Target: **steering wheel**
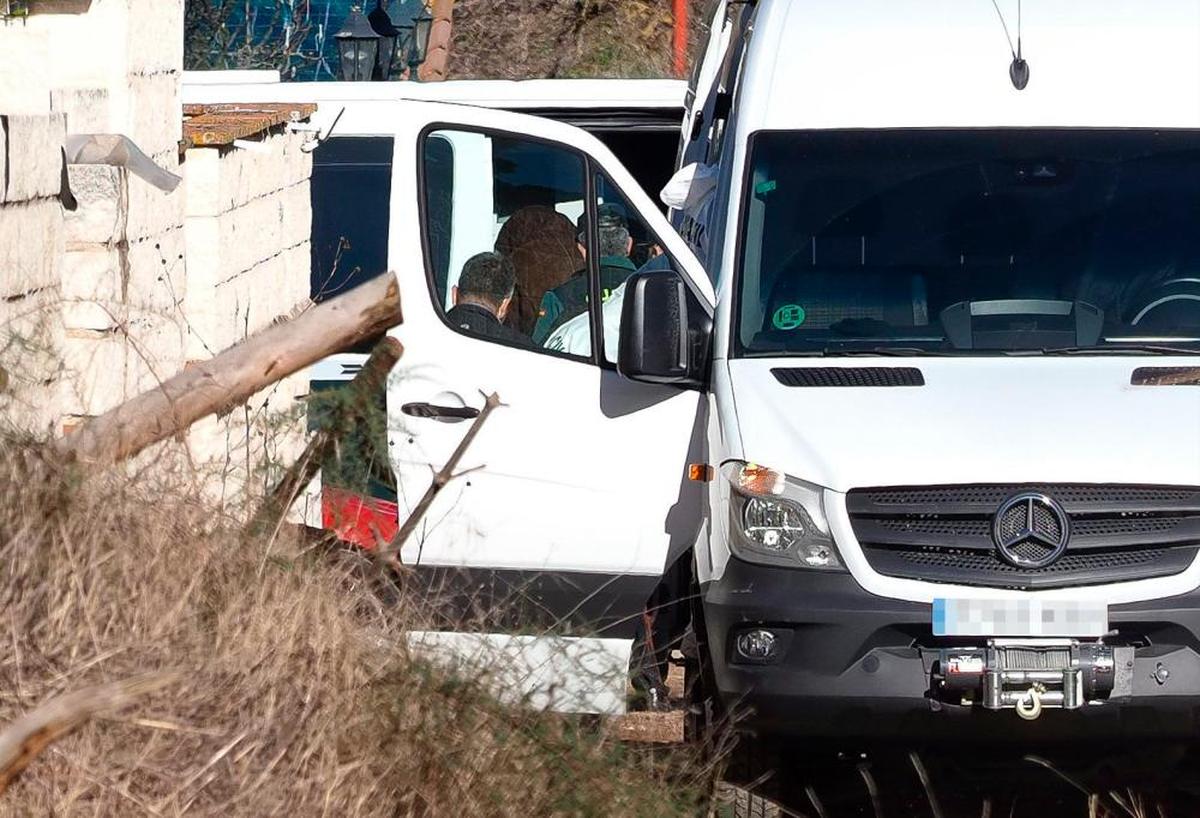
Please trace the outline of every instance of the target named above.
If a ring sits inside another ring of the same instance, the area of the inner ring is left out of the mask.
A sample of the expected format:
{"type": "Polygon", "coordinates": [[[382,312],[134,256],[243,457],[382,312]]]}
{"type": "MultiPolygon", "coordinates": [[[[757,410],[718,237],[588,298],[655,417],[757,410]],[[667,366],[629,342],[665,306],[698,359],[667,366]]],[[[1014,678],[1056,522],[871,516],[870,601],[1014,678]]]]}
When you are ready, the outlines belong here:
{"type": "Polygon", "coordinates": [[[1128,325],[1146,330],[1171,331],[1183,327],[1200,328],[1200,278],[1181,277],[1153,285],[1141,291],[1133,300],[1134,306],[1126,316],[1128,325]]]}

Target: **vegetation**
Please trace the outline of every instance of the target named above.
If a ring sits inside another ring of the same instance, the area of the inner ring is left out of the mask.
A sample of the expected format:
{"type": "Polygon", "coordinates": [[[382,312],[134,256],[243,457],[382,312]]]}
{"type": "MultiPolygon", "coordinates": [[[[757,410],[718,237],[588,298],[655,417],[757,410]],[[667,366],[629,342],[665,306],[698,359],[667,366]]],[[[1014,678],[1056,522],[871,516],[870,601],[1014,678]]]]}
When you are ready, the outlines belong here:
{"type": "MultiPolygon", "coordinates": [[[[454,37],[450,58],[450,78],[656,77],[671,76],[673,16],[667,0],[457,0],[454,13],[454,37]]],[[[329,14],[329,7],[348,8],[350,0],[319,4],[301,0],[186,0],[185,65],[190,69],[277,68],[286,80],[332,79],[337,57],[332,50],[332,35],[342,16],[329,14]]],[[[692,46],[703,43],[703,27],[711,3],[706,0],[691,0],[692,46]]]]}
{"type": "Polygon", "coordinates": [[[9,438],[0,441],[0,592],[5,647],[0,656],[0,726],[59,693],[155,671],[176,671],[183,678],[124,712],[89,724],[51,746],[0,799],[0,815],[160,815],[515,816],[588,815],[661,816],[697,814],[704,774],[684,756],[665,759],[622,746],[594,723],[501,705],[488,694],[484,677],[454,677],[412,656],[402,635],[419,615],[419,603],[394,586],[389,604],[381,604],[375,565],[341,558],[287,526],[253,535],[200,500],[186,479],[163,476],[164,458],[132,478],[71,472],[48,462],[38,445],[9,438]]]}
{"type": "MultiPolygon", "coordinates": [[[[454,78],[621,77],[664,77],[672,75],[671,39],[674,21],[670,3],[663,0],[459,0],[455,7],[454,43],[451,52],[450,72],[454,78]]],[[[693,48],[702,43],[703,27],[711,3],[706,0],[690,0],[693,48]]]]}
{"type": "Polygon", "coordinates": [[[305,80],[333,77],[326,46],[328,14],[322,21],[312,18],[309,0],[185,0],[185,26],[184,63],[187,70],[277,69],[284,79],[305,80]]]}

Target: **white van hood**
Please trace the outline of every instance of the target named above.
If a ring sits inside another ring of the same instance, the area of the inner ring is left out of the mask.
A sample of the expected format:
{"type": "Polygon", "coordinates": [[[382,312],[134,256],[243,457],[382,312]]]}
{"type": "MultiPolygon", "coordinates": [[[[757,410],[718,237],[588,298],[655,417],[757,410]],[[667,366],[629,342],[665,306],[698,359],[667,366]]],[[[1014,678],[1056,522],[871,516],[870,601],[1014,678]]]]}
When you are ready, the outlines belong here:
{"type": "Polygon", "coordinates": [[[845,359],[740,359],[727,362],[744,458],[843,493],[855,487],[973,483],[1063,482],[1200,485],[1200,386],[1130,386],[1135,367],[1200,366],[1200,358],[1124,357],[845,359]],[[827,367],[916,367],[923,372],[924,387],[788,387],[778,381],[772,368],[827,367]]]}

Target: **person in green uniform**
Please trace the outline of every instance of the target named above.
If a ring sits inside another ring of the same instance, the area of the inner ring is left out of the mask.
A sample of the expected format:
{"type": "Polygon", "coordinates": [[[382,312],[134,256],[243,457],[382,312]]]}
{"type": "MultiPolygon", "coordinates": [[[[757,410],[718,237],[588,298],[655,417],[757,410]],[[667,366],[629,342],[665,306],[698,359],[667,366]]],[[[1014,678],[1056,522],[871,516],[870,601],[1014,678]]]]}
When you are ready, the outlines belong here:
{"type": "MultiPolygon", "coordinates": [[[[600,283],[602,300],[606,301],[637,269],[630,259],[633,243],[626,218],[620,207],[612,204],[605,204],[598,208],[597,219],[600,283]]],[[[588,269],[586,263],[584,267],[558,286],[545,293],[542,299],[532,337],[535,344],[541,345],[558,327],[587,310],[589,290],[588,269]]],[[[586,261],[586,213],[578,222],[577,237],[580,251],[586,261]]]]}

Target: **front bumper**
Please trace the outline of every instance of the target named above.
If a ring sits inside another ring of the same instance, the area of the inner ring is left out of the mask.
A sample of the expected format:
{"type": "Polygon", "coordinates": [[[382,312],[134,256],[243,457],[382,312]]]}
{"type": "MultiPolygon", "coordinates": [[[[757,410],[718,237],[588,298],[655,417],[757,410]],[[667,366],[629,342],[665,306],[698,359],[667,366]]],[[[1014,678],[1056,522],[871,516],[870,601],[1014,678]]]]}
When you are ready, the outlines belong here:
{"type": "Polygon", "coordinates": [[[1168,738],[1194,735],[1200,724],[1200,593],[1109,608],[1110,624],[1120,637],[1135,644],[1130,695],[1074,710],[1052,710],[1033,722],[1022,721],[1009,711],[992,711],[939,701],[930,691],[932,657],[937,647],[965,645],[972,640],[935,638],[932,633],[932,605],[877,597],[863,590],[850,575],[759,566],[731,559],[722,578],[702,587],[703,607],[710,654],[719,694],[725,704],[744,716],[743,726],[764,733],[847,739],[912,740],[944,737],[958,740],[1015,741],[1074,739],[1168,738]],[[735,662],[732,636],[748,625],[772,625],[788,633],[777,662],[765,666],[735,662]]]}

